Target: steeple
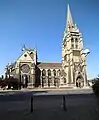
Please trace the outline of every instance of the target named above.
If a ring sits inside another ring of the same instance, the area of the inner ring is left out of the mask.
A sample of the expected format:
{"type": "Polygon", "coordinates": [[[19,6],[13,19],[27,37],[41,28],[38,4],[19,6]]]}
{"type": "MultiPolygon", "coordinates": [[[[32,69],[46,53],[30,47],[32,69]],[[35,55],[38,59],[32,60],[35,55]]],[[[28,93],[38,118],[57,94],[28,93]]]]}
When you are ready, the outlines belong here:
{"type": "Polygon", "coordinates": [[[67,12],[67,16],[66,29],[69,27],[71,28],[75,25],[74,24],[71,13],[69,3],[68,5],[67,12]]]}

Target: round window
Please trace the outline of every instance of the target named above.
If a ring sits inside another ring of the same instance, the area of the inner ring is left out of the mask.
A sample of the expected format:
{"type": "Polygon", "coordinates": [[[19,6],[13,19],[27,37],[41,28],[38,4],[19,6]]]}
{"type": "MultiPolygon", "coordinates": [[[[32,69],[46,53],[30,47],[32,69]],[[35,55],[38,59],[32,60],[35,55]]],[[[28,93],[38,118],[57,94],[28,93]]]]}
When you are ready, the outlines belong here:
{"type": "Polygon", "coordinates": [[[27,57],[27,54],[24,54],[24,57],[27,57]]]}
{"type": "Polygon", "coordinates": [[[28,73],[30,70],[30,68],[28,64],[23,64],[21,67],[21,71],[24,73],[28,73]]]}

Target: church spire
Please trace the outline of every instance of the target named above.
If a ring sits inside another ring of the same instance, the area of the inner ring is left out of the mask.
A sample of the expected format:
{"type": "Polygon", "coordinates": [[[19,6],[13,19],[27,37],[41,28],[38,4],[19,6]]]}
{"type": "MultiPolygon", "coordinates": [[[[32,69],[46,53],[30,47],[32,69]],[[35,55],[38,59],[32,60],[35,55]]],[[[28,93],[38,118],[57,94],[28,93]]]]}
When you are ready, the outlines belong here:
{"type": "Polygon", "coordinates": [[[67,18],[66,29],[69,27],[73,27],[74,25],[74,24],[71,13],[69,4],[68,3],[67,14],[67,18]]]}

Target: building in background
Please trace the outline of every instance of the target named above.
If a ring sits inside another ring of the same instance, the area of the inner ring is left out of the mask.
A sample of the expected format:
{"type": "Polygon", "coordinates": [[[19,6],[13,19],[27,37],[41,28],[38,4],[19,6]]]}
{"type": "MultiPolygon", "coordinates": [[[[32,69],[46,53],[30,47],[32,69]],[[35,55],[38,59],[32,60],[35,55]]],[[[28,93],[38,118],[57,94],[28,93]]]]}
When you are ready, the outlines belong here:
{"type": "Polygon", "coordinates": [[[8,77],[12,76],[15,78],[17,78],[22,82],[28,86],[25,87],[33,87],[31,88],[38,87],[44,88],[63,87],[84,87],[88,85],[87,79],[86,68],[86,57],[89,52],[87,48],[87,50],[84,50],[83,44],[82,35],[78,28],[74,22],[71,14],[69,5],[68,4],[67,17],[67,21],[63,39],[62,44],[62,63],[51,63],[39,62],[37,58],[38,54],[36,49],[29,49],[24,46],[22,50],[22,55],[17,59],[15,63],[8,65],[7,65],[5,74],[7,78],[8,77]]]}

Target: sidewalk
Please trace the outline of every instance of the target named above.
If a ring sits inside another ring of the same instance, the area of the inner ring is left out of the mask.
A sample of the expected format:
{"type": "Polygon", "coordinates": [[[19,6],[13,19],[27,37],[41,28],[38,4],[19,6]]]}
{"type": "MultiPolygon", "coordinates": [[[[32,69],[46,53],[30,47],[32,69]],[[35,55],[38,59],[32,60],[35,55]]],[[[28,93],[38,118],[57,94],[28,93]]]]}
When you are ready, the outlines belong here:
{"type": "Polygon", "coordinates": [[[85,87],[83,88],[71,88],[73,89],[69,88],[53,88],[55,89],[51,88],[39,88],[27,89],[29,88],[18,90],[10,90],[12,89],[8,90],[4,90],[0,89],[0,92],[9,92],[12,91],[10,92],[14,91],[12,92],[16,91],[14,92],[19,91],[24,91],[22,92],[27,91],[62,91],[67,90],[65,91],[72,90],[91,90],[93,89],[89,87],[85,87]]]}

